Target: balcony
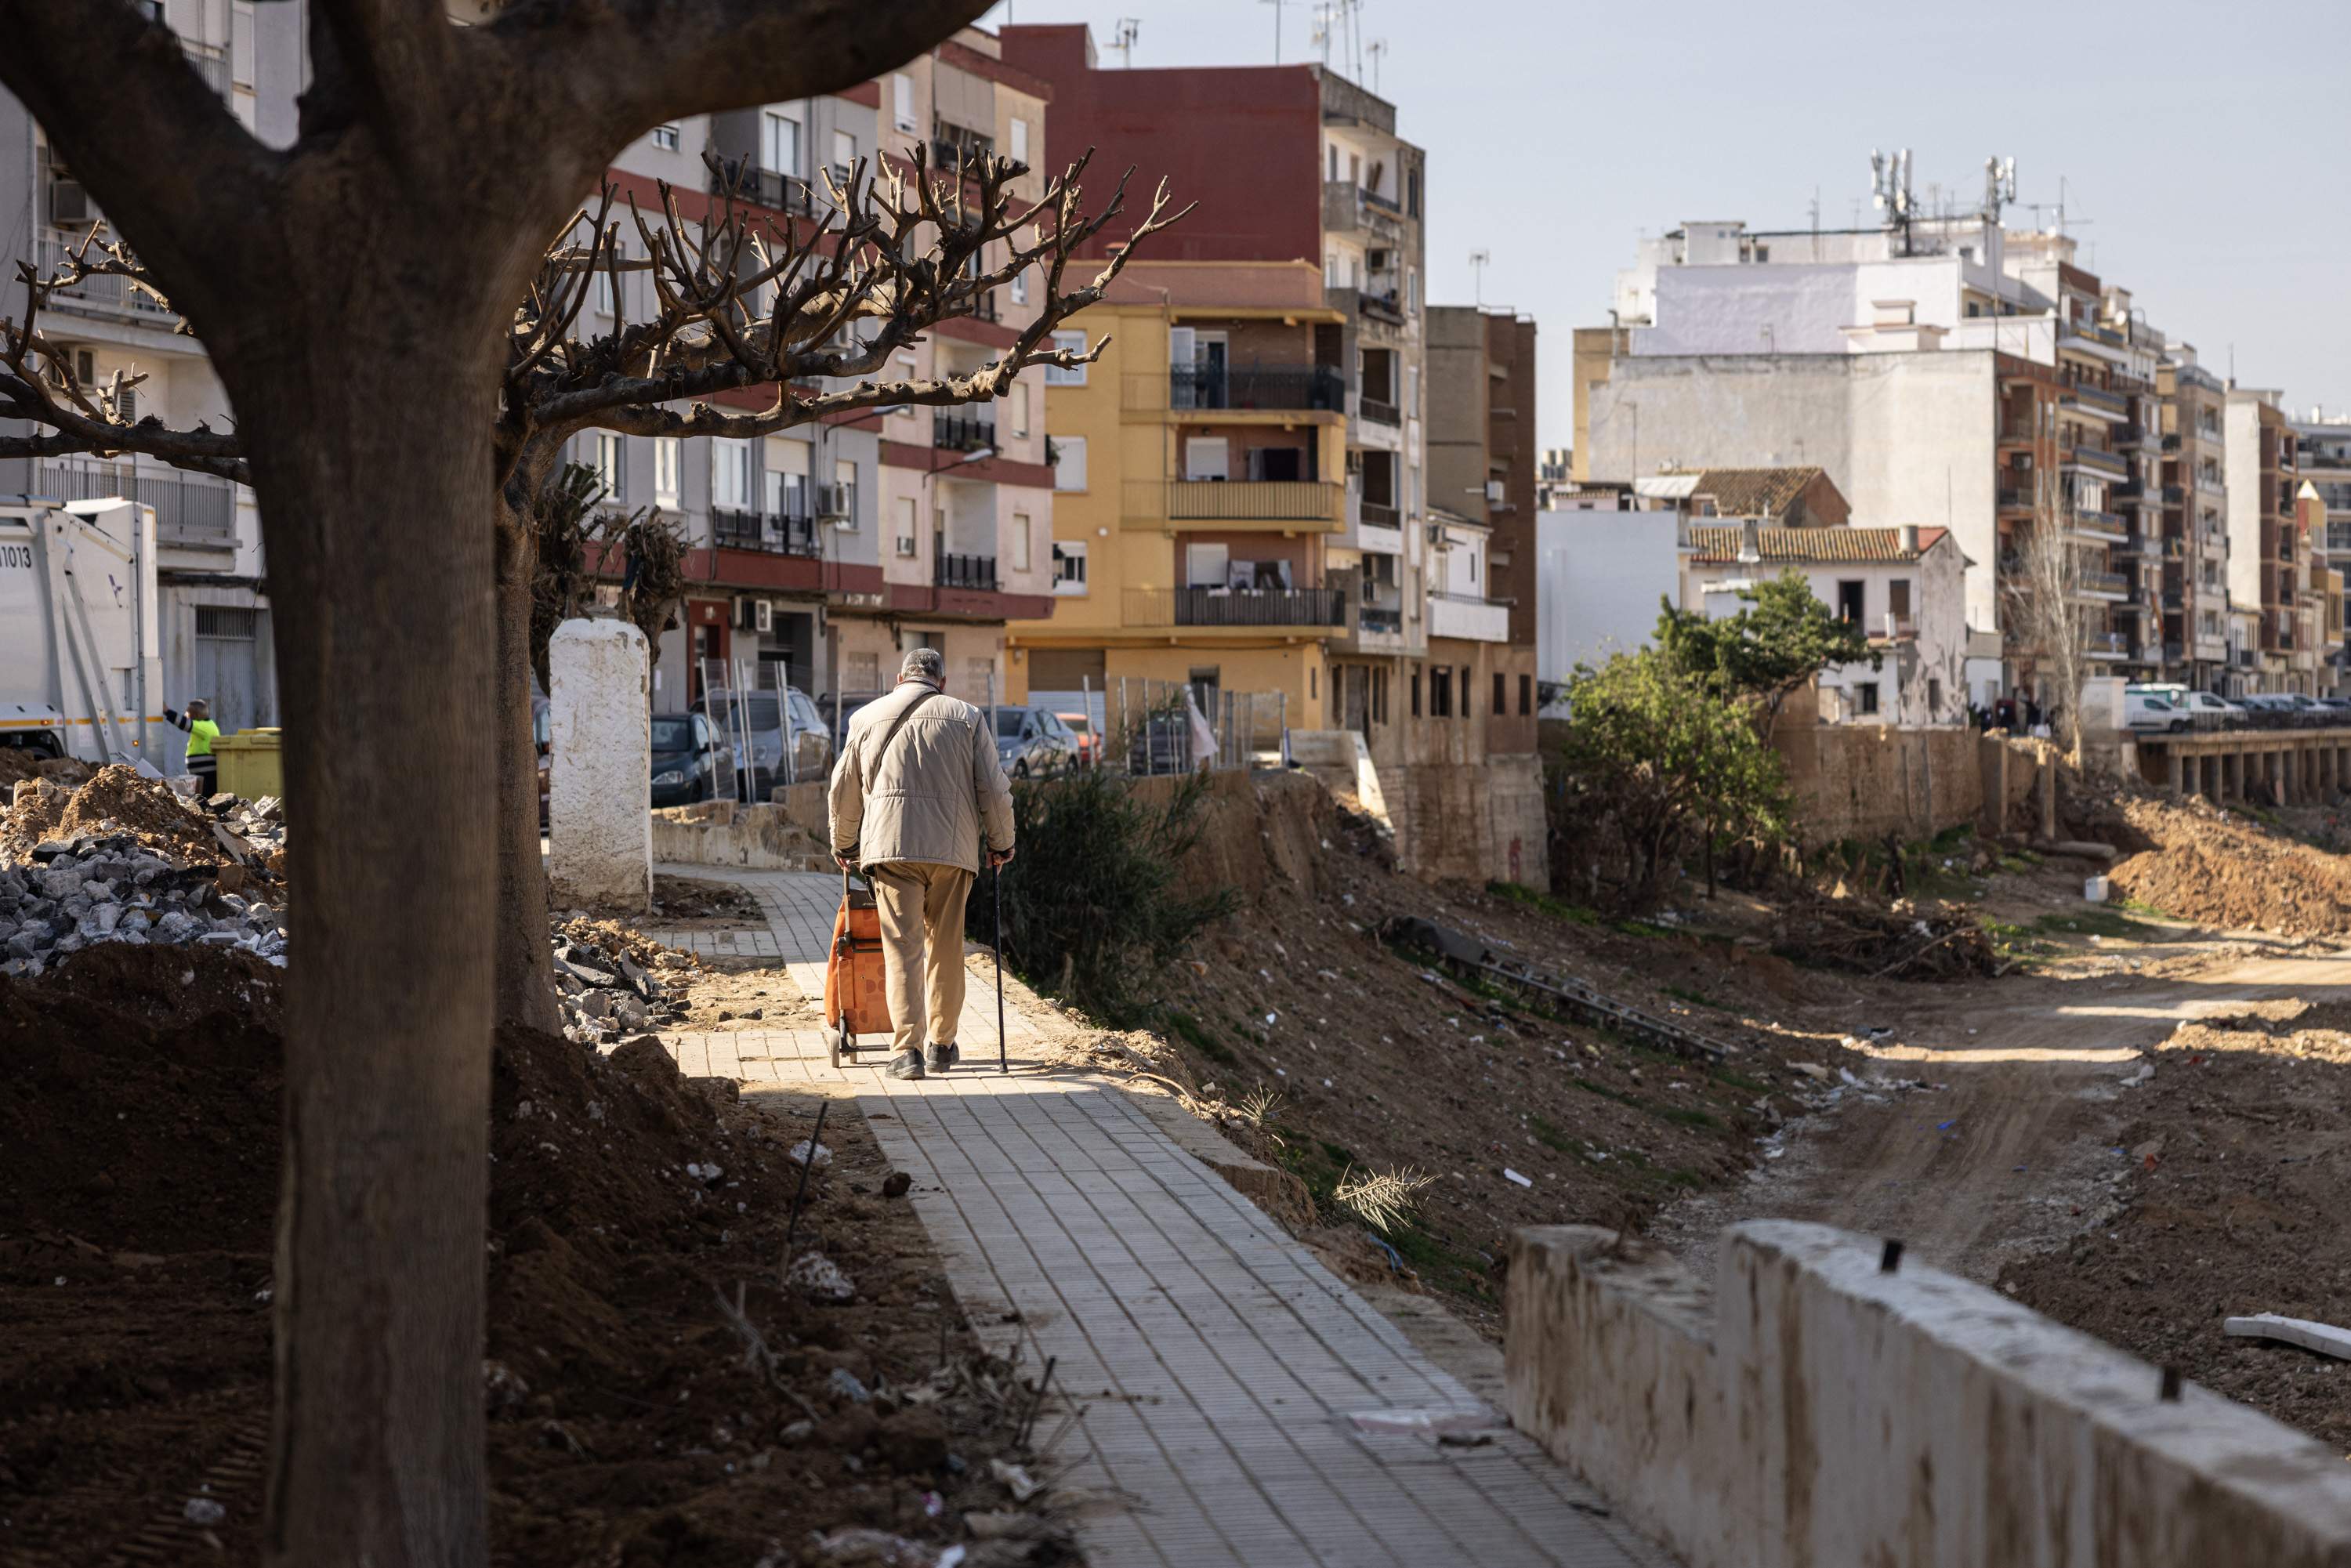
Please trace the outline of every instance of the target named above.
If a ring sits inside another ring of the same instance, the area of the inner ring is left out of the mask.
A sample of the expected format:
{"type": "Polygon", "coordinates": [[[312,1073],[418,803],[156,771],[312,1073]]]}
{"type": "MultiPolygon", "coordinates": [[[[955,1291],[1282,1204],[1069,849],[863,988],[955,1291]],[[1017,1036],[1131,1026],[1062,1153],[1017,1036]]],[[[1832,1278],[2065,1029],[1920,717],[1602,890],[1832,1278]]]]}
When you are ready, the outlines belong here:
{"type": "Polygon", "coordinates": [[[1338,588],[1234,590],[1202,586],[1171,589],[1129,589],[1123,594],[1124,624],[1130,627],[1219,627],[1337,629],[1346,625],[1346,594],[1338,588]]]}
{"type": "Polygon", "coordinates": [[[2117,478],[2125,477],[2129,473],[2128,465],[2123,459],[2111,452],[2092,446],[2077,444],[2067,449],[2063,455],[2063,462],[2096,473],[2110,475],[2117,478]]]}
{"type": "Polygon", "coordinates": [[[2118,513],[2076,509],[2069,516],[2066,526],[2069,531],[2078,536],[2110,542],[2124,542],[2128,537],[2126,525],[2118,513]]]}
{"type": "Polygon", "coordinates": [[[2126,346],[2123,335],[2117,330],[2093,323],[2075,321],[2061,322],[2061,340],[2095,343],[2106,347],[2119,349],[2126,346]]]}
{"type": "MultiPolygon", "coordinates": [[[[45,303],[93,307],[147,318],[160,328],[176,319],[176,311],[121,277],[94,276],[47,295],[45,303]]],[[[35,263],[42,277],[47,277],[67,264],[79,235],[70,242],[61,236],[42,234],[35,242],[35,263]]],[[[102,255],[93,246],[89,259],[98,260],[102,255]]]]}
{"type": "Polygon", "coordinates": [[[1360,522],[1365,526],[1386,528],[1400,528],[1400,511],[1395,505],[1362,499],[1357,504],[1356,509],[1360,522]]]}
{"type": "Polygon", "coordinates": [[[2000,486],[1997,491],[1997,504],[2000,508],[2005,510],[2030,510],[2034,505],[2032,492],[2029,487],[2000,486]]]}
{"type": "Polygon", "coordinates": [[[2062,402],[2078,412],[2087,413],[2119,421],[2127,418],[2130,403],[2126,397],[2084,382],[2066,386],[2062,395],[2062,402]]]}
{"type": "Polygon", "coordinates": [[[1359,400],[1357,409],[1360,418],[1365,422],[1394,427],[1401,424],[1401,414],[1396,405],[1393,402],[1365,395],[1359,400]]]}
{"type": "Polygon", "coordinates": [[[930,144],[930,160],[933,169],[940,171],[956,171],[967,162],[975,163],[994,155],[993,139],[990,135],[940,120],[935,122],[930,144]]]}
{"type": "Polygon", "coordinates": [[[2001,419],[1998,431],[1998,440],[2004,444],[2030,444],[2038,437],[2032,418],[2011,416],[2001,419]]]}
{"type": "Polygon", "coordinates": [[[710,172],[709,185],[711,194],[726,195],[775,211],[803,215],[814,215],[820,193],[803,178],[760,167],[750,159],[723,160],[710,172]]]}
{"type": "Polygon", "coordinates": [[[1400,209],[1393,200],[1374,194],[1350,180],[1326,180],[1323,188],[1323,227],[1330,233],[1366,232],[1381,241],[1393,243],[1400,239],[1404,229],[1400,209]]]}
{"type": "Polygon", "coordinates": [[[1432,592],[1428,597],[1429,636],[1489,642],[1506,642],[1509,631],[1509,606],[1503,602],[1480,597],[1432,592]]]}
{"type": "Polygon", "coordinates": [[[2165,434],[2162,437],[2160,447],[2161,451],[2168,454],[2173,454],[2180,451],[2181,436],[2178,432],[2165,434]]]}
{"type": "Polygon", "coordinates": [[[754,510],[714,507],[710,513],[714,541],[717,548],[814,559],[820,555],[819,537],[812,518],[805,515],[767,513],[754,510]]]}
{"type": "Polygon", "coordinates": [[[939,410],[934,415],[934,446],[941,450],[972,452],[994,448],[996,444],[996,425],[993,417],[939,410]]]}
{"type": "Polygon", "coordinates": [[[34,481],[37,493],[64,502],[122,497],[154,508],[159,544],[226,549],[235,548],[235,485],[227,480],[196,474],[90,459],[47,460],[40,460],[34,481]]]}
{"type": "Polygon", "coordinates": [[[2088,632],[2086,639],[2086,651],[2093,659],[2112,660],[2126,658],[2130,653],[2130,645],[2127,638],[2123,632],[2088,632]]]}
{"type": "Polygon", "coordinates": [[[967,554],[943,554],[935,561],[934,580],[935,588],[996,592],[998,586],[996,557],[967,554]]]}
{"type": "Polygon", "coordinates": [[[1340,412],[1345,407],[1345,382],[1337,370],[1325,366],[1269,366],[1232,367],[1196,365],[1171,368],[1167,383],[1167,406],[1174,410],[1340,412]]]}
{"type": "Polygon", "coordinates": [[[1130,520],[1146,523],[1159,521],[1249,524],[1305,524],[1333,528],[1343,520],[1343,486],[1331,481],[1136,480],[1126,483],[1123,497],[1124,516],[1130,520]]]}
{"type": "Polygon", "coordinates": [[[2077,577],[2077,591],[2090,597],[2118,601],[2128,597],[2130,591],[2130,580],[2123,574],[2110,571],[2083,570],[2077,577]]]}

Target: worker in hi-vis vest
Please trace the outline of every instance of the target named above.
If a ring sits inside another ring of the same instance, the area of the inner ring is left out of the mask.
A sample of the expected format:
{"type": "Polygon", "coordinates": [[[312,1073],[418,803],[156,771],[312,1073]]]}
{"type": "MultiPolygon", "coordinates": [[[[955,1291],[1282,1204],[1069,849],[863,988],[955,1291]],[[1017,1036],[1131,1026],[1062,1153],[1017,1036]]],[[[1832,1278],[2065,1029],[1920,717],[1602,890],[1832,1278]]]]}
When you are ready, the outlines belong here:
{"type": "Polygon", "coordinates": [[[198,800],[207,800],[217,791],[217,760],[213,752],[213,744],[220,733],[218,726],[209,718],[208,704],[204,699],[192,699],[184,715],[167,706],[163,711],[166,720],[189,734],[185,757],[187,770],[198,779],[198,800]]]}

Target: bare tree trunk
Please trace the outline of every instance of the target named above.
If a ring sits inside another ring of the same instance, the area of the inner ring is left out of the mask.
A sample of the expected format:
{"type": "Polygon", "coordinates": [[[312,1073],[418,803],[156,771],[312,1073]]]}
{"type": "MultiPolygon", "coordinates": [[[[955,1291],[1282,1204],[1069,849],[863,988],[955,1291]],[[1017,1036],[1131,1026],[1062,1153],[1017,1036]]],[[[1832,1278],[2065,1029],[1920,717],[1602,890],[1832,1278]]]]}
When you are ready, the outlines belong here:
{"type": "Polygon", "coordinates": [[[502,497],[496,504],[496,697],[494,717],[497,746],[497,915],[494,967],[496,1017],[500,1024],[557,1033],[562,1026],[554,996],[548,928],[548,885],[540,842],[536,737],[532,714],[530,635],[537,547],[528,518],[517,513],[502,497]]]}
{"type": "Polygon", "coordinates": [[[495,711],[493,541],[483,519],[497,372],[496,319],[477,297],[507,298],[509,277],[477,257],[388,258],[380,264],[341,256],[317,295],[285,289],[267,334],[227,334],[220,361],[253,454],[253,481],[267,531],[278,665],[302,674],[284,686],[288,797],[303,803],[302,845],[289,863],[290,968],[285,1017],[286,1137],[274,1288],[277,1369],[264,1552],[268,1564],[467,1567],[486,1560],[482,1382],[494,912],[497,727],[479,721],[495,711]],[[404,267],[397,288],[365,276],[380,267],[404,267]]]}

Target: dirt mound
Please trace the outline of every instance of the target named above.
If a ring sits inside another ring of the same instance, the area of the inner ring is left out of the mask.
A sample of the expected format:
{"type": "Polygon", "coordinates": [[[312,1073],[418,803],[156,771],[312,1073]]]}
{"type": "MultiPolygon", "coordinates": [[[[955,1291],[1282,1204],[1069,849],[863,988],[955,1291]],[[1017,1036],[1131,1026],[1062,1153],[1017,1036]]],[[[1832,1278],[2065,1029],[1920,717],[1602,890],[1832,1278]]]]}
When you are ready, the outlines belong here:
{"type": "MultiPolygon", "coordinates": [[[[551,1037],[512,1033],[496,1041],[493,1078],[487,1379],[493,1542],[498,1561],[523,1568],[595,1562],[726,1565],[799,1561],[811,1532],[863,1525],[928,1542],[922,1562],[970,1537],[964,1516],[1008,1506],[987,1463],[1008,1448],[1017,1375],[977,1351],[910,1204],[877,1197],[888,1166],[852,1106],[834,1104],[793,1252],[821,1251],[854,1285],[845,1309],[780,1286],[784,1234],[799,1171],[784,1152],[812,1131],[814,1102],[737,1103],[732,1082],[684,1079],[651,1037],[604,1056],[551,1037]]],[[[213,1560],[250,1563],[256,1553],[271,1370],[271,1247],[280,1126],[280,1049],[253,986],[235,955],[150,954],[204,969],[183,991],[219,1005],[156,1023],[169,970],[131,974],[130,954],[90,952],[44,981],[0,985],[0,1141],[11,1170],[0,1202],[0,1488],[9,1496],[8,1561],[213,1560]],[[208,1540],[182,1512],[200,1490],[227,1512],[208,1540]]],[[[1053,1562],[1059,1537],[1033,1521],[1014,1522],[1053,1562]]]]}
{"type": "Polygon", "coordinates": [[[60,786],[33,791],[23,803],[11,804],[0,827],[0,855],[23,861],[43,839],[85,835],[106,837],[127,834],[150,849],[186,861],[218,862],[225,857],[209,819],[159,780],[143,779],[128,765],[110,765],[68,791],[60,786]]]}
{"type": "Polygon", "coordinates": [[[0,746],[0,791],[5,791],[22,779],[48,778],[68,788],[88,780],[93,770],[89,765],[74,758],[53,758],[14,746],[0,746]]]}
{"type": "Polygon", "coordinates": [[[1773,950],[1794,961],[1871,977],[1917,980],[1955,980],[1991,975],[2000,965],[1991,939],[1967,909],[1943,902],[1899,900],[1887,906],[1853,898],[1832,899],[1799,894],[1782,909],[1773,950]]]}
{"type": "Polygon", "coordinates": [[[563,942],[592,950],[609,959],[626,958],[644,968],[695,967],[700,962],[694,955],[667,947],[635,930],[612,920],[576,917],[558,923],[556,929],[563,942]]]}
{"type": "Polygon", "coordinates": [[[2087,824],[2091,836],[2116,845],[2121,855],[2109,875],[2117,894],[2176,917],[2226,929],[2258,929],[2291,936],[2330,936],[2351,932],[2351,862],[2273,831],[2241,813],[2222,811],[2199,800],[2186,802],[2134,795],[2100,807],[2087,824]]]}
{"type": "Polygon", "coordinates": [[[2312,1433],[2341,1452],[2351,1446],[2351,1383],[2338,1364],[2296,1348],[2223,1334],[2224,1317],[2270,1312],[2342,1324],[2351,1273],[2351,1235],[2339,1223],[2344,1160],[2351,1146],[2341,1113],[2351,1093],[2351,1009],[2337,1006],[2285,1018],[2251,1016],[2185,1026],[2156,1055],[2153,1079],[2127,1092],[2132,1114],[2110,1155],[2123,1212],[2074,1240],[2070,1250],[2011,1269],[2001,1282],[2025,1304],[2312,1433]]]}

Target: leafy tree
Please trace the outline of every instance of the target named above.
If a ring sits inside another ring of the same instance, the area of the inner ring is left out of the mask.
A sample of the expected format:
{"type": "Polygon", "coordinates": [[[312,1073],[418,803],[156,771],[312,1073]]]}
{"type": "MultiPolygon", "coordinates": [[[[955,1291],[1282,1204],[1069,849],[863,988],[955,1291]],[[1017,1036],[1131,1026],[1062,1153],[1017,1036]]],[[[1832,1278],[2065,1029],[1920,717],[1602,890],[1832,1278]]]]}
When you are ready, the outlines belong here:
{"type": "Polygon", "coordinates": [[[1766,844],[1784,835],[1790,821],[1787,790],[1780,761],[1757,729],[1741,702],[1722,691],[1716,677],[1684,668],[1662,651],[1617,654],[1598,669],[1581,665],[1568,685],[1572,713],[1553,801],[1563,820],[1616,842],[1623,861],[1622,904],[1632,912],[1654,908],[1663,901],[1675,869],[1693,841],[1707,853],[1709,881],[1716,845],[1766,844]]]}
{"type": "Polygon", "coordinates": [[[1699,611],[1682,611],[1663,600],[1655,641],[1677,669],[1703,678],[1713,691],[1728,697],[1753,699],[1759,706],[1764,734],[1771,733],[1785,699],[1830,666],[1865,663],[1874,671],[1882,666],[1883,655],[1870,646],[1865,627],[1839,617],[1813,594],[1804,574],[1792,568],[1758,586],[1738,591],[1744,606],[1733,616],[1711,620],[1699,611]]]}

